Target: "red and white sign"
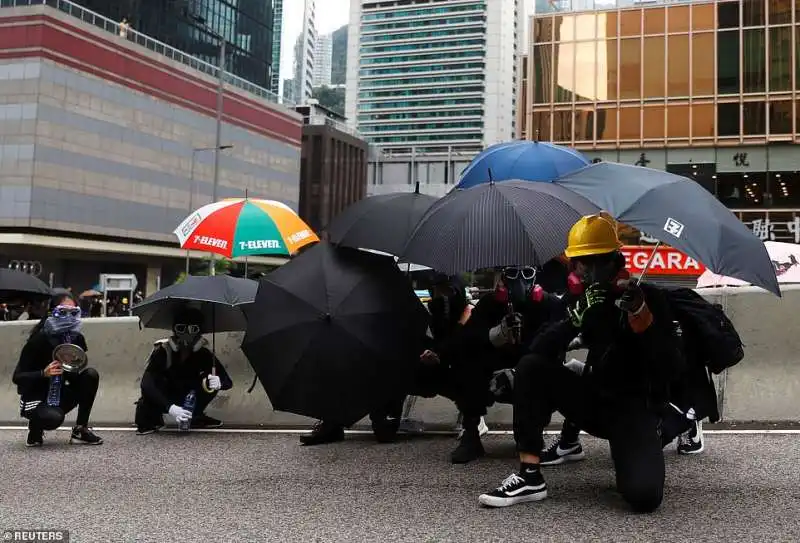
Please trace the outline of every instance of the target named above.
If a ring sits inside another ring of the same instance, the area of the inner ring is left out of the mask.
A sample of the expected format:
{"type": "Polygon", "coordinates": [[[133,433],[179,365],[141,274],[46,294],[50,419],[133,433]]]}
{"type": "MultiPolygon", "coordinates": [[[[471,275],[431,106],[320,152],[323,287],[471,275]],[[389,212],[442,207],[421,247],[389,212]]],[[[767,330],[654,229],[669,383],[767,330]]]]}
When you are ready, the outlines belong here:
{"type": "MultiPolygon", "coordinates": [[[[700,276],[705,270],[705,266],[692,258],[675,249],[667,247],[658,247],[646,275],[667,275],[700,276]]],[[[654,246],[625,246],[621,250],[626,259],[626,266],[630,273],[634,275],[641,273],[653,253],[654,246]]]]}

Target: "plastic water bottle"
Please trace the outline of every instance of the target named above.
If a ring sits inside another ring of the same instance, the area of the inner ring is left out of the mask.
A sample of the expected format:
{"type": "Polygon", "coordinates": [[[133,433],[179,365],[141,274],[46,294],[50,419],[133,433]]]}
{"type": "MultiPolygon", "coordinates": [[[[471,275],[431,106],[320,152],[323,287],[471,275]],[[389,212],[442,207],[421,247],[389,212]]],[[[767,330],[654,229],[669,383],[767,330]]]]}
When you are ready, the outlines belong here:
{"type": "MultiPolygon", "coordinates": [[[[194,390],[191,390],[187,395],[184,401],[183,408],[193,414],[195,408],[196,402],[196,395],[194,390]]],[[[191,422],[191,419],[183,422],[179,422],[179,431],[189,431],[191,422]]]]}
{"type": "Polygon", "coordinates": [[[51,407],[59,407],[60,405],[62,377],[61,375],[56,375],[51,377],[49,390],[47,400],[47,405],[51,407]]]}

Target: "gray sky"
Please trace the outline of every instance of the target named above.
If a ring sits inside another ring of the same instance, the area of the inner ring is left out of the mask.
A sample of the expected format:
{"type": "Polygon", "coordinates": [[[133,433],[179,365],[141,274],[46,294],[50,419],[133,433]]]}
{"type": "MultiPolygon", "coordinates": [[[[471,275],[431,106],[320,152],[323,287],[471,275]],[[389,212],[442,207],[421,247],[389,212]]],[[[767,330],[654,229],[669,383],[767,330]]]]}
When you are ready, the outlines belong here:
{"type": "MultiPolygon", "coordinates": [[[[294,51],[293,50],[297,37],[302,32],[302,25],[304,0],[284,0],[284,14],[281,53],[281,79],[291,77],[294,51]]],[[[327,34],[348,23],[350,4],[350,0],[316,0],[317,25],[320,34],[327,34]]]]}

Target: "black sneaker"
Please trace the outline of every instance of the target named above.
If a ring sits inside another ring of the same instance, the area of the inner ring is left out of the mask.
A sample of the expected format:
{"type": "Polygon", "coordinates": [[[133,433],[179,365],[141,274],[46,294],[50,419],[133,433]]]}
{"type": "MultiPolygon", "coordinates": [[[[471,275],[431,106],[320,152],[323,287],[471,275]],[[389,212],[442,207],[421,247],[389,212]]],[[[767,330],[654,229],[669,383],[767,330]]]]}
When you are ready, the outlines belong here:
{"type": "Polygon", "coordinates": [[[301,445],[309,446],[332,443],[344,440],[344,431],[343,427],[322,421],[319,421],[313,428],[311,434],[300,438],[301,445]]]}
{"type": "Polygon", "coordinates": [[[29,429],[29,430],[26,442],[26,447],[39,447],[43,446],[43,442],[44,432],[41,430],[29,429]]]}
{"type": "Polygon", "coordinates": [[[549,466],[578,461],[584,459],[585,455],[580,442],[569,444],[562,443],[560,439],[556,439],[551,446],[543,451],[540,456],[540,466],[549,466]]]}
{"type": "Polygon", "coordinates": [[[222,421],[201,413],[197,415],[193,416],[192,421],[191,419],[190,427],[194,429],[199,429],[218,428],[222,426],[222,421]]]}
{"type": "Polygon", "coordinates": [[[465,464],[477,459],[485,455],[485,451],[481,441],[479,431],[475,429],[464,431],[459,440],[459,445],[455,448],[451,454],[451,462],[454,464],[465,464]]]}
{"type": "Polygon", "coordinates": [[[103,439],[98,436],[88,427],[73,427],[69,443],[75,443],[91,445],[99,445],[103,443],[103,439]]]}
{"type": "Polygon", "coordinates": [[[685,433],[680,436],[678,441],[677,450],[678,454],[688,455],[691,454],[698,454],[704,452],[704,442],[702,428],[702,421],[694,421],[691,428],[685,433]]]}
{"type": "Polygon", "coordinates": [[[513,473],[502,482],[500,486],[491,492],[479,496],[479,502],[483,505],[489,507],[505,507],[526,502],[539,501],[547,498],[547,487],[540,470],[535,471],[524,475],[513,473]]]}
{"type": "Polygon", "coordinates": [[[136,433],[138,435],[148,435],[157,432],[164,427],[163,423],[162,425],[153,426],[149,427],[138,427],[136,433]]]}

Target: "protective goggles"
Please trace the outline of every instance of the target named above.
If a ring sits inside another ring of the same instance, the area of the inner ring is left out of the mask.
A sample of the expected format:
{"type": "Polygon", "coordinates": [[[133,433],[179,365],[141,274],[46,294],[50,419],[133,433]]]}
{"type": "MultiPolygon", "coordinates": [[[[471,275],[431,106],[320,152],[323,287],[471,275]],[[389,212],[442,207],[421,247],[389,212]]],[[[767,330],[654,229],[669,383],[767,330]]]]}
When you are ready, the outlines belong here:
{"type": "Polygon", "coordinates": [[[195,324],[175,324],[173,329],[176,333],[181,334],[186,334],[186,333],[194,335],[200,333],[200,326],[195,324]]]}
{"type": "Polygon", "coordinates": [[[514,280],[521,278],[525,280],[534,280],[536,276],[536,272],[535,268],[528,266],[524,267],[507,267],[502,270],[502,275],[505,279],[514,280]]]}
{"type": "Polygon", "coordinates": [[[77,307],[71,306],[58,306],[53,309],[51,313],[53,317],[58,318],[62,318],[70,316],[75,317],[79,317],[81,314],[81,309],[77,307]]]}

